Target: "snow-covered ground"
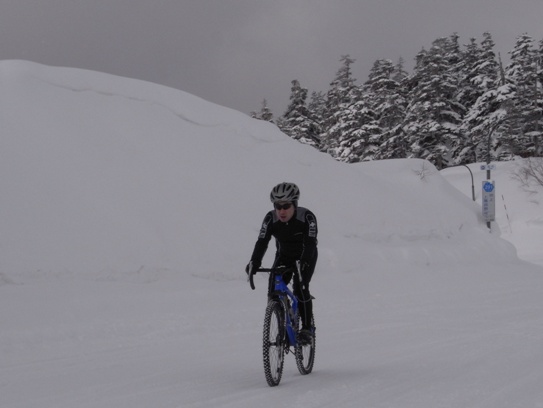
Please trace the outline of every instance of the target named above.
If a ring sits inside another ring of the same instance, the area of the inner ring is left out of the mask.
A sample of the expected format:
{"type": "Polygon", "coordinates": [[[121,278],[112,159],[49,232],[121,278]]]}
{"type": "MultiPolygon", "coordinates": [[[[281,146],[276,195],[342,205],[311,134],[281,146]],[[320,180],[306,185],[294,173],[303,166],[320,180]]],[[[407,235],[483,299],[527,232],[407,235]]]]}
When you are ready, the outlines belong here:
{"type": "Polygon", "coordinates": [[[465,166],[438,172],[431,164],[417,159],[346,165],[282,135],[274,126],[176,90],[149,83],[82,70],[49,67],[21,61],[0,62],[0,106],[2,129],[0,141],[0,232],[0,404],[1,408],[170,407],[396,407],[400,408],[475,407],[543,407],[543,234],[542,187],[525,192],[510,175],[517,163],[498,163],[493,175],[497,188],[497,219],[490,234],[480,214],[480,189],[485,173],[473,163],[477,203],[471,200],[471,177],[465,166]],[[312,286],[317,324],[317,356],[313,374],[301,377],[290,354],[280,387],[267,387],[261,362],[261,327],[265,304],[265,277],[259,275],[256,292],[250,290],[243,273],[265,212],[269,210],[268,191],[280,181],[295,181],[302,190],[301,202],[318,216],[320,261],[312,286]]]}

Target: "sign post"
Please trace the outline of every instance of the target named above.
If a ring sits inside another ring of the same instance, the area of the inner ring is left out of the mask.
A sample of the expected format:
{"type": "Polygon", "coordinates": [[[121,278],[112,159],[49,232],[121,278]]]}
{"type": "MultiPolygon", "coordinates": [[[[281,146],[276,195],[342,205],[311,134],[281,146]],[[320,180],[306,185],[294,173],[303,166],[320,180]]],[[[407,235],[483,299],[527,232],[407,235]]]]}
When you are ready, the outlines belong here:
{"type": "Polygon", "coordinates": [[[491,229],[491,221],[495,221],[495,182],[491,178],[491,170],[495,170],[495,165],[488,163],[485,165],[481,165],[481,170],[486,170],[487,174],[487,180],[482,181],[482,215],[486,222],[489,229],[491,229]]]}
{"type": "Polygon", "coordinates": [[[482,183],[482,213],[484,218],[487,223],[488,228],[492,228],[490,222],[495,220],[495,182],[490,180],[484,180],[482,183]]]}

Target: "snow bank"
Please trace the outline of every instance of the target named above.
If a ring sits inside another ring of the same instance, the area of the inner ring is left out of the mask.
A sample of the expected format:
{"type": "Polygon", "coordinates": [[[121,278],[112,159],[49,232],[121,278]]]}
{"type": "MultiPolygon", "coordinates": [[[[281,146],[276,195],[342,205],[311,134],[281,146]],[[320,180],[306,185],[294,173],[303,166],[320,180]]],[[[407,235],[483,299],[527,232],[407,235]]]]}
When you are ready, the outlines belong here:
{"type": "Polygon", "coordinates": [[[418,160],[399,160],[351,165],[335,162],[330,157],[283,135],[276,127],[180,91],[140,81],[83,70],[49,67],[21,61],[4,61],[0,66],[4,134],[0,151],[0,170],[2,174],[3,210],[0,217],[2,262],[1,269],[9,273],[40,271],[102,274],[179,269],[191,274],[222,279],[236,278],[249,255],[262,218],[270,206],[267,197],[271,186],[286,180],[298,183],[302,192],[301,204],[314,210],[320,222],[321,266],[343,273],[368,267],[388,268],[387,263],[441,264],[453,261],[470,262],[482,256],[496,262],[515,261],[515,252],[511,245],[487,233],[476,205],[449,184],[430,163],[418,160]]]}

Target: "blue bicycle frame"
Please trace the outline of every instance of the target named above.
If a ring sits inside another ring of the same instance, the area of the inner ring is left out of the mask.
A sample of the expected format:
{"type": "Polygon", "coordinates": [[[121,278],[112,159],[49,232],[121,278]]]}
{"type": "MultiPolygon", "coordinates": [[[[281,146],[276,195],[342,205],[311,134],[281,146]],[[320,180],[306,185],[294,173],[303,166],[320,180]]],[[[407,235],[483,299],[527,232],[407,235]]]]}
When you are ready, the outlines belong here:
{"type": "Polygon", "coordinates": [[[296,346],[297,341],[296,337],[297,329],[294,325],[297,323],[296,316],[298,312],[298,301],[296,297],[285,282],[280,274],[275,274],[275,283],[273,295],[277,296],[282,303],[286,312],[285,314],[287,335],[291,346],[296,346]],[[289,305],[289,300],[290,302],[290,308],[289,305]]]}
{"type": "MultiPolygon", "coordinates": [[[[281,273],[276,273],[278,269],[270,268],[262,268],[255,271],[251,271],[248,278],[252,289],[255,289],[253,278],[255,272],[269,272],[274,273],[274,291],[271,293],[280,300],[286,312],[285,314],[287,335],[291,346],[295,347],[297,344],[297,327],[294,325],[297,324],[296,315],[298,312],[298,300],[288,286],[284,281],[281,273]]],[[[299,274],[299,267],[295,269],[299,274]]]]}

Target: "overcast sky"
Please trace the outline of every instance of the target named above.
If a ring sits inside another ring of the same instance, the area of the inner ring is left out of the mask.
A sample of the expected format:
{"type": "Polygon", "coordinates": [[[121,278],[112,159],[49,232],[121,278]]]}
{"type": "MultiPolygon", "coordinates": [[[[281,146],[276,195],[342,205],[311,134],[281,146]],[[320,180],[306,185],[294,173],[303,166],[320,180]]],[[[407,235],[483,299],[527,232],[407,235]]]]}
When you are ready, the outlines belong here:
{"type": "Polygon", "coordinates": [[[483,32],[490,31],[496,44],[496,49],[506,61],[518,35],[528,33],[538,43],[543,37],[543,0],[0,0],[0,59],[24,59],[49,65],[85,68],[150,81],[183,90],[213,102],[245,112],[259,111],[265,97],[275,116],[282,115],[289,101],[291,81],[295,78],[310,91],[326,91],[340,66],[339,58],[347,53],[356,60],[352,67],[359,84],[364,82],[375,60],[385,58],[396,61],[401,57],[405,60],[407,70],[411,72],[415,56],[423,47],[428,48],[436,38],[458,33],[462,44],[468,43],[470,36],[481,40],[483,32]]]}

